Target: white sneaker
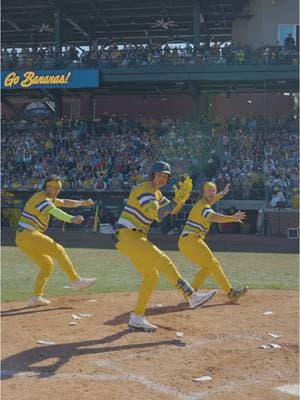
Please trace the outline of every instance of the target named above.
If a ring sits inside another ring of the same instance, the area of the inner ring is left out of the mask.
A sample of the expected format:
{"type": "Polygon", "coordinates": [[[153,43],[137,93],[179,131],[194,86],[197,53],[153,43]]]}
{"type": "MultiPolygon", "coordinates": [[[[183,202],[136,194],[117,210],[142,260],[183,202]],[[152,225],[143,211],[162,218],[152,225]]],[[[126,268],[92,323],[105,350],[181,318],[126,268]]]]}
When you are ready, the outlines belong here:
{"type": "Polygon", "coordinates": [[[202,305],[208,301],[213,297],[214,297],[217,292],[217,290],[213,290],[202,294],[196,291],[195,291],[189,299],[188,301],[191,309],[193,309],[202,305]]]}
{"type": "Polygon", "coordinates": [[[148,322],[144,316],[140,316],[133,313],[132,314],[131,312],[130,317],[128,324],[128,327],[147,332],[152,332],[157,330],[159,328],[158,327],[148,322]]]}
{"type": "Polygon", "coordinates": [[[97,278],[80,278],[71,283],[71,287],[75,289],[81,289],[86,288],[92,285],[96,282],[97,278]]]}
{"type": "Polygon", "coordinates": [[[28,306],[33,307],[35,306],[46,305],[50,304],[50,301],[48,299],[44,298],[41,296],[33,296],[28,303],[28,306]]]}

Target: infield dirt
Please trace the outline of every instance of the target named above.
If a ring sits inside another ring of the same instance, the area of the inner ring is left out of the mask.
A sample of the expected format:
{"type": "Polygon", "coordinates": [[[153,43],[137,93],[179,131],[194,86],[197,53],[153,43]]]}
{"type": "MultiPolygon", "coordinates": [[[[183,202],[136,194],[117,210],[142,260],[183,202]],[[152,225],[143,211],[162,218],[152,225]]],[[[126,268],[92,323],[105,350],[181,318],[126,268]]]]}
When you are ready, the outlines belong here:
{"type": "Polygon", "coordinates": [[[220,291],[211,302],[196,310],[190,310],[185,303],[180,303],[180,295],[174,291],[157,291],[151,300],[152,305],[162,306],[147,309],[147,319],[160,327],[156,333],[133,332],[127,328],[128,315],[134,306],[137,293],[123,293],[92,295],[73,298],[69,297],[52,298],[50,306],[27,308],[24,302],[2,303],[2,398],[6,400],[75,400],[79,399],[92,400],[155,400],[159,399],[206,400],[273,400],[296,399],[291,395],[279,392],[276,387],[286,385],[294,385],[299,383],[298,361],[299,357],[298,328],[298,295],[297,291],[250,290],[246,297],[242,298],[238,304],[228,304],[225,295],[220,291]],[[277,343],[283,348],[262,350],[259,346],[268,343],[277,343]],[[212,380],[207,382],[195,382],[191,379],[204,375],[212,376],[212,380]],[[52,341],[55,345],[40,345],[37,340],[52,341]],[[73,319],[72,314],[88,314],[79,319],[73,319]],[[272,338],[269,333],[280,335],[278,339],[272,338]],[[183,332],[183,337],[177,337],[176,332],[183,332]],[[267,311],[273,311],[271,315],[263,315],[267,311]]]}

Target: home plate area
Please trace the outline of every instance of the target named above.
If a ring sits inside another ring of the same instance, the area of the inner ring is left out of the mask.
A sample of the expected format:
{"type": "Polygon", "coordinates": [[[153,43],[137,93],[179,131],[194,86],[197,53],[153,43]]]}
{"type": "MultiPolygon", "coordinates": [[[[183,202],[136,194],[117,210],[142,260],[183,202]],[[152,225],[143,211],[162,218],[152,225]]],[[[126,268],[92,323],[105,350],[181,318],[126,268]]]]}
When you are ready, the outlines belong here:
{"type": "Polygon", "coordinates": [[[147,311],[147,318],[160,328],[157,332],[150,333],[133,331],[127,328],[128,316],[135,304],[136,293],[116,293],[75,297],[53,298],[50,306],[27,308],[24,302],[11,302],[2,304],[2,395],[6,400],[15,399],[27,400],[70,399],[127,399],[232,400],[275,400],[294,399],[299,396],[298,363],[298,299],[296,291],[252,290],[237,304],[227,304],[225,295],[219,292],[213,301],[199,309],[191,310],[184,304],[179,302],[180,298],[175,291],[158,291],[151,300],[151,306],[147,311]]]}

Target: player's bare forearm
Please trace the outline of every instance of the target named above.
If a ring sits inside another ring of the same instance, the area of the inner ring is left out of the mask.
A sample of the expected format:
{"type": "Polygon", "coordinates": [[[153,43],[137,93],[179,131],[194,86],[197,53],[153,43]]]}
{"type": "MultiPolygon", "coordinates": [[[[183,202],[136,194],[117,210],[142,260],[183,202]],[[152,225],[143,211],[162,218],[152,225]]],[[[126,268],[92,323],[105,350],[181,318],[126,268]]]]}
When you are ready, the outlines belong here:
{"type": "Polygon", "coordinates": [[[215,213],[211,216],[210,221],[210,222],[221,223],[229,223],[234,222],[232,216],[226,215],[215,213]]]}
{"type": "Polygon", "coordinates": [[[210,205],[214,205],[215,204],[220,200],[223,198],[223,192],[219,192],[221,193],[218,193],[210,203],[210,205]]]}
{"type": "Polygon", "coordinates": [[[69,208],[84,207],[88,207],[94,205],[93,199],[92,201],[91,199],[85,200],[77,200],[65,199],[61,199],[59,200],[63,201],[62,207],[65,208],[69,208]]]}
{"type": "Polygon", "coordinates": [[[224,188],[223,191],[219,192],[215,197],[210,204],[213,205],[223,198],[223,197],[227,195],[230,189],[230,183],[227,183],[224,188]]]}
{"type": "Polygon", "coordinates": [[[66,208],[73,208],[81,206],[78,204],[80,204],[80,200],[63,199],[60,199],[60,200],[62,203],[61,207],[66,208]]]}
{"type": "Polygon", "coordinates": [[[211,216],[210,220],[211,222],[220,223],[227,223],[238,222],[242,223],[246,217],[246,215],[243,211],[239,211],[233,215],[226,215],[215,213],[211,216]]]}

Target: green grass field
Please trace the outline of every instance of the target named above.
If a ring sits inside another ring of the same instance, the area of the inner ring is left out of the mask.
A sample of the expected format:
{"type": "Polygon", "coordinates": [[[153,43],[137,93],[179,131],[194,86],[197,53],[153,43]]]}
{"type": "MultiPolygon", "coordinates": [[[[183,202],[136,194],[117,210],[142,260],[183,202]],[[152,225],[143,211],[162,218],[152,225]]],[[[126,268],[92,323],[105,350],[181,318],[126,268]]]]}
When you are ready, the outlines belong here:
{"type": "MultiPolygon", "coordinates": [[[[251,288],[268,289],[297,289],[299,280],[298,269],[298,258],[297,254],[218,252],[214,253],[221,263],[226,273],[234,286],[247,285],[251,288]]],[[[135,291],[139,288],[140,279],[138,274],[127,258],[123,256],[115,250],[85,249],[77,249],[71,248],[68,252],[76,267],[77,271],[80,275],[89,277],[96,276],[98,280],[96,285],[83,293],[91,293],[116,292],[127,291],[135,291]]],[[[2,247],[1,278],[1,301],[10,301],[30,298],[33,284],[38,269],[17,247],[2,247]]],[[[69,283],[60,269],[57,268],[47,284],[45,296],[77,295],[82,293],[62,288],[69,283]]],[[[169,255],[182,273],[188,280],[192,279],[197,270],[195,266],[191,265],[178,251],[167,251],[169,255]]],[[[171,287],[162,276],[158,289],[170,289],[171,287]]],[[[206,288],[216,287],[215,283],[209,278],[205,284],[206,288]]]]}

